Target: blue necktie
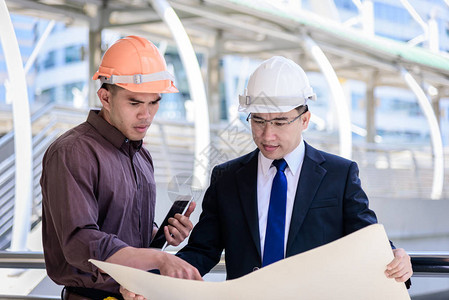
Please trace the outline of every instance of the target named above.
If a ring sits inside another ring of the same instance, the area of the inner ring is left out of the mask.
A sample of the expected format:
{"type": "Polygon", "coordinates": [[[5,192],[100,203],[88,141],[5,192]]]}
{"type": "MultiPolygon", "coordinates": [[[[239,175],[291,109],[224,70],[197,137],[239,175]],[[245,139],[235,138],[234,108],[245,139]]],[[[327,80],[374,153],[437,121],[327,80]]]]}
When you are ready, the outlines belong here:
{"type": "Polygon", "coordinates": [[[287,162],[283,159],[278,160],[274,160],[273,165],[277,168],[277,172],[273,180],[270,199],[267,222],[263,259],[263,266],[266,266],[284,258],[284,246],[285,224],[287,190],[287,180],[284,171],[287,166],[287,162]]]}

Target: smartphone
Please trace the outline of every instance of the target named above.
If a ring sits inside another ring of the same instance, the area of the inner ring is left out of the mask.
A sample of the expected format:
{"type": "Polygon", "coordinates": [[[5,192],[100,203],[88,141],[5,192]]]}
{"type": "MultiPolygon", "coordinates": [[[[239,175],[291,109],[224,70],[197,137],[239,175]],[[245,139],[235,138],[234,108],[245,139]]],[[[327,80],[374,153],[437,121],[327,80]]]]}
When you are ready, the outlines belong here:
{"type": "Polygon", "coordinates": [[[154,248],[161,248],[162,251],[167,247],[167,242],[165,237],[164,228],[165,226],[169,225],[168,219],[174,217],[174,215],[178,213],[184,215],[188,208],[194,196],[188,195],[179,195],[176,199],[163,221],[158,230],[149,247],[154,248]]]}

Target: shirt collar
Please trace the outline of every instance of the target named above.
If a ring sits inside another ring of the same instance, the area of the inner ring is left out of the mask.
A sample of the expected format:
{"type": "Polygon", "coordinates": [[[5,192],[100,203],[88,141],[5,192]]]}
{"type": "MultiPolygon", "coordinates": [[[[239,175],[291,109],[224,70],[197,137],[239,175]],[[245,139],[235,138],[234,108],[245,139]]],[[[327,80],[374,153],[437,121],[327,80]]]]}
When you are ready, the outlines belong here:
{"type": "Polygon", "coordinates": [[[130,141],[116,128],[109,123],[103,118],[99,116],[100,110],[92,109],[94,110],[90,110],[87,120],[87,122],[93,126],[102,136],[117,148],[121,148],[125,144],[131,144],[137,151],[141,148],[142,144],[142,140],[138,141],[130,141]]]}
{"type": "MultiPolygon", "coordinates": [[[[302,136],[300,142],[294,150],[287,154],[284,158],[288,165],[287,169],[289,169],[291,173],[295,176],[303,162],[305,153],[305,146],[302,136]]],[[[273,160],[265,157],[260,150],[259,152],[259,165],[261,166],[263,175],[266,175],[268,171],[272,165],[273,160]]]]}

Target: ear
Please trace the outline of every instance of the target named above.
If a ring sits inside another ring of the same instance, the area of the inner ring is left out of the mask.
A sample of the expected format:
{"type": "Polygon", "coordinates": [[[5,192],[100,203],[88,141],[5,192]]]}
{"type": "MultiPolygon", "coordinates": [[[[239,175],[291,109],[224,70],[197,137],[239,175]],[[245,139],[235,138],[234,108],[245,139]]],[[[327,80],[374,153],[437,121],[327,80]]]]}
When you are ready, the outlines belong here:
{"type": "Polygon", "coordinates": [[[102,104],[103,108],[107,110],[108,111],[110,111],[112,95],[110,91],[109,91],[104,88],[100,88],[97,92],[97,95],[102,104]]]}
{"type": "Polygon", "coordinates": [[[302,116],[301,114],[300,120],[301,118],[301,124],[303,128],[303,130],[307,129],[308,127],[309,122],[310,122],[311,115],[310,111],[305,112],[302,116]]]}

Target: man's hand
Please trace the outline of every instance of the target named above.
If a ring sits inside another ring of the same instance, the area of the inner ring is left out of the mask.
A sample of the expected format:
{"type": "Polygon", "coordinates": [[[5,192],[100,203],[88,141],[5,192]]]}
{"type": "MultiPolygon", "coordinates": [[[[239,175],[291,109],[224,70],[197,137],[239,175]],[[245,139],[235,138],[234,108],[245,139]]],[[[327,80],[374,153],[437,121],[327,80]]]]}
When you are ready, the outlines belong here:
{"type": "Polygon", "coordinates": [[[168,245],[177,246],[187,238],[191,231],[193,227],[193,225],[189,218],[191,214],[194,210],[196,206],[196,202],[191,202],[185,214],[186,215],[177,214],[172,218],[168,219],[169,225],[164,228],[164,232],[168,245]]]}
{"type": "MultiPolygon", "coordinates": [[[[152,251],[157,256],[155,268],[159,269],[161,275],[163,275],[178,278],[197,280],[203,281],[203,280],[198,270],[187,262],[180,258],[172,254],[161,251],[149,249],[145,249],[152,251]]],[[[145,300],[145,297],[142,296],[129,291],[122,287],[120,287],[120,291],[122,294],[125,300],[145,300]]],[[[141,258],[144,259],[144,257],[141,258]]]]}
{"type": "Polygon", "coordinates": [[[160,252],[166,254],[163,260],[160,261],[158,268],[160,271],[161,275],[163,275],[177,278],[198,280],[202,281],[203,280],[198,270],[187,262],[180,258],[174,255],[164,252],[160,252]]]}
{"type": "Polygon", "coordinates": [[[144,270],[149,270],[158,269],[162,275],[179,278],[187,279],[202,280],[201,276],[197,269],[182,259],[172,254],[162,251],[150,248],[140,248],[126,247],[119,250],[104,261],[117,264],[118,264],[144,270]]]}
{"type": "Polygon", "coordinates": [[[410,256],[406,253],[404,249],[401,248],[397,249],[393,249],[393,253],[395,258],[387,265],[387,269],[385,273],[388,278],[394,278],[398,282],[405,282],[411,277],[413,273],[410,256]]]}
{"type": "Polygon", "coordinates": [[[136,294],[128,290],[121,286],[120,287],[120,292],[125,300],[146,300],[146,298],[144,296],[136,294]]]}

